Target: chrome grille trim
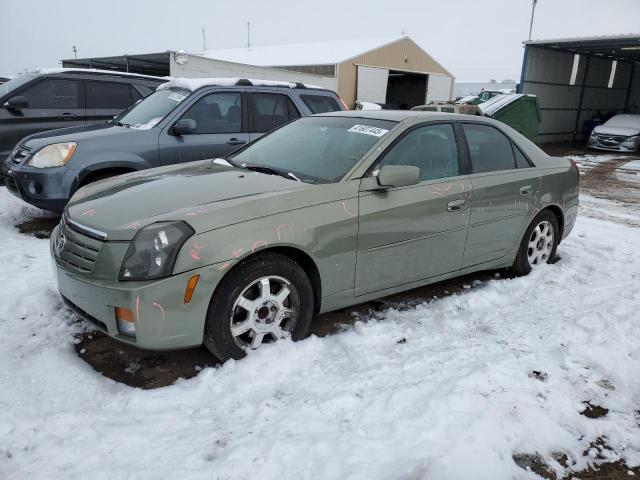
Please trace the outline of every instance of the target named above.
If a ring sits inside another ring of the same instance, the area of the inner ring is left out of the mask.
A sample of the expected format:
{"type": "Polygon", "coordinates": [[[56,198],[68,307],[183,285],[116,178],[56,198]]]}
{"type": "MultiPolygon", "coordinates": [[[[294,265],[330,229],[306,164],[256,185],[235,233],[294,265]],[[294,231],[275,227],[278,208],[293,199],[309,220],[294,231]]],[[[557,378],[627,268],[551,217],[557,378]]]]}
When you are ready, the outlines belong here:
{"type": "Polygon", "coordinates": [[[67,270],[77,273],[87,275],[92,273],[96,263],[103,244],[103,242],[80,233],[70,228],[63,218],[59,225],[59,230],[58,235],[64,235],[64,245],[61,251],[54,251],[54,257],[59,266],[67,270]]]}

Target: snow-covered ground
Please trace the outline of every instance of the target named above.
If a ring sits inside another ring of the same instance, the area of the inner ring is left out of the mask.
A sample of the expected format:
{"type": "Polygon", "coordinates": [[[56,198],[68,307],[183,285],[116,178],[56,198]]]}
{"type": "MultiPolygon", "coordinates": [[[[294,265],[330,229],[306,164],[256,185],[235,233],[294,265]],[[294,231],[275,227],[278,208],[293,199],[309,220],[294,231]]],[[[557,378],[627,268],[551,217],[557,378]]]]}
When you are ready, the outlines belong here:
{"type": "MultiPolygon", "coordinates": [[[[183,479],[488,479],[539,478],[514,464],[513,453],[537,453],[560,474],[563,468],[551,457],[552,452],[565,452],[578,470],[593,458],[582,454],[600,436],[630,466],[640,464],[640,228],[620,222],[581,216],[571,236],[559,247],[560,263],[538,269],[526,278],[490,280],[462,293],[407,309],[380,312],[335,335],[294,343],[286,342],[262,349],[246,359],[203,370],[197,377],[153,391],[131,388],[105,378],[88,366],[74,351],[74,334],[83,328],[60,303],[50,271],[48,241],[19,234],[13,225],[35,213],[0,188],[0,263],[4,272],[0,293],[0,478],[183,479]],[[586,400],[609,409],[608,415],[594,420],[579,414],[586,400]]],[[[615,203],[598,201],[613,218],[618,210],[615,203]]]]}

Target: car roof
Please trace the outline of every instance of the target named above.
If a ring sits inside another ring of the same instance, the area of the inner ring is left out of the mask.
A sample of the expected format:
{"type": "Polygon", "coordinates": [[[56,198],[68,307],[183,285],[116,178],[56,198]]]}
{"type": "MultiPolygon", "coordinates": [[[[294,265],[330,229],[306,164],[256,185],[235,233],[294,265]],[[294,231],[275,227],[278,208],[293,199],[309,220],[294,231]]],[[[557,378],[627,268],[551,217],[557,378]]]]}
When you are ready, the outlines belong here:
{"type": "Polygon", "coordinates": [[[118,78],[131,80],[135,79],[149,81],[157,83],[167,82],[172,77],[160,77],[133,73],[111,70],[106,70],[82,68],[41,68],[32,73],[35,75],[40,76],[75,75],[86,77],[94,76],[92,78],[118,78]]]}
{"type": "Polygon", "coordinates": [[[485,117],[455,113],[432,112],[424,111],[398,110],[351,110],[347,111],[341,111],[331,112],[315,115],[318,116],[331,116],[361,118],[377,120],[387,120],[399,122],[407,120],[413,120],[418,121],[422,120],[435,121],[441,120],[454,121],[472,120],[481,122],[492,123],[491,119],[485,117]]]}

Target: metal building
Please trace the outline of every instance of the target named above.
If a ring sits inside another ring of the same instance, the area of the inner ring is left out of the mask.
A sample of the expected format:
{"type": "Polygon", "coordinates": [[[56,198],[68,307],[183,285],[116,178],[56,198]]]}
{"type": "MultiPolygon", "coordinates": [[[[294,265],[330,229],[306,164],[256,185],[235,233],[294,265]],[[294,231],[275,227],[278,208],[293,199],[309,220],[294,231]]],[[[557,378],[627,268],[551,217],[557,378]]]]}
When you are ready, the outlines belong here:
{"type": "Polygon", "coordinates": [[[62,60],[63,66],[108,69],[156,75],[180,77],[235,77],[290,81],[312,84],[335,90],[351,108],[357,100],[386,104],[398,108],[408,108],[431,101],[451,100],[454,77],[447,70],[408,37],[390,38],[359,39],[271,46],[254,46],[246,48],[212,50],[186,55],[178,55],[173,51],[151,54],[62,60]]]}
{"type": "Polygon", "coordinates": [[[523,42],[525,47],[519,92],[537,94],[542,114],[538,143],[545,143],[584,140],[583,130],[585,122],[595,116],[613,113],[640,113],[640,34],[531,41],[523,42]]]}

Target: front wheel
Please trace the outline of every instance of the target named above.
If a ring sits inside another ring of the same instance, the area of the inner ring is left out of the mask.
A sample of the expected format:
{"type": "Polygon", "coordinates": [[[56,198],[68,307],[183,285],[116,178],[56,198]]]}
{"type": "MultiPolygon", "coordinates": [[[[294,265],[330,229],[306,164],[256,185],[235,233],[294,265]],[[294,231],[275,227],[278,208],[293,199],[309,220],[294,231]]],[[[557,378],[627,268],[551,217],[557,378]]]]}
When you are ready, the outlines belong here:
{"type": "Polygon", "coordinates": [[[204,343],[211,353],[223,362],[230,358],[238,359],[265,344],[288,338],[299,340],[307,335],[314,310],[314,297],[311,283],[305,272],[297,263],[285,256],[274,253],[265,253],[250,259],[226,276],[213,296],[206,317],[204,336],[204,343]]]}
{"type": "Polygon", "coordinates": [[[519,275],[527,275],[534,268],[545,263],[549,263],[555,256],[557,247],[559,240],[559,230],[558,221],[555,215],[548,210],[544,210],[536,216],[529,226],[521,242],[520,248],[513,266],[514,272],[519,275]]]}

